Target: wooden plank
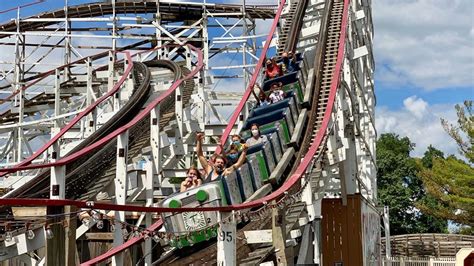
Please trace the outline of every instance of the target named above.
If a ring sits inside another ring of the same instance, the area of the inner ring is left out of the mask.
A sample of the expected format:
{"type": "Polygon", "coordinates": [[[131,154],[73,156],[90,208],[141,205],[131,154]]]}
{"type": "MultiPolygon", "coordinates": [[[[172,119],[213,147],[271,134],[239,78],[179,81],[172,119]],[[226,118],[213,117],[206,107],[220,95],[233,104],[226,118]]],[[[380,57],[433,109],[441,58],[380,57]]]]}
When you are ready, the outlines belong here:
{"type": "Polygon", "coordinates": [[[47,212],[47,208],[45,207],[12,207],[12,209],[13,215],[16,220],[21,220],[26,219],[31,220],[31,217],[42,217],[46,216],[47,212]]]}
{"type": "Polygon", "coordinates": [[[113,233],[107,232],[90,232],[92,233],[87,233],[85,234],[85,238],[86,240],[101,241],[112,241],[113,239],[113,233]]]}
{"type": "Polygon", "coordinates": [[[266,230],[261,230],[245,231],[244,233],[246,240],[247,244],[252,244],[267,243],[272,242],[272,230],[270,229],[266,230]]]}
{"type": "Polygon", "coordinates": [[[347,199],[347,205],[343,206],[342,199],[323,199],[322,208],[322,227],[323,261],[323,265],[331,266],[341,261],[344,265],[362,265],[363,261],[362,246],[362,231],[361,204],[360,195],[349,195],[347,199]]]}

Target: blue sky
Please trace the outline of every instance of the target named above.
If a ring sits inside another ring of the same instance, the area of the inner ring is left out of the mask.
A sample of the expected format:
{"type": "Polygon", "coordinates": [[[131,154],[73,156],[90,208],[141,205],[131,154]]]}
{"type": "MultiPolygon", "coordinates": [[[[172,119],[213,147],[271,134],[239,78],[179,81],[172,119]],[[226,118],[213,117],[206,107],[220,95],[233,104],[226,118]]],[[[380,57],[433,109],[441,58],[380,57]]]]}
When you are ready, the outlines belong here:
{"type": "Polygon", "coordinates": [[[440,118],[446,118],[455,124],[456,120],[454,105],[474,98],[474,1],[461,0],[372,0],[375,33],[374,48],[376,63],[376,73],[375,77],[377,102],[376,125],[379,133],[394,132],[410,138],[416,145],[414,155],[421,156],[428,145],[431,144],[449,154],[457,153],[455,144],[444,131],[440,124],[440,118]]]}
{"type": "MultiPolygon", "coordinates": [[[[470,0],[373,0],[372,13],[375,31],[374,50],[376,65],[375,81],[377,102],[376,115],[376,123],[378,134],[394,132],[402,136],[408,136],[416,145],[414,155],[421,156],[430,143],[447,153],[456,153],[456,145],[442,129],[439,120],[443,117],[455,123],[456,119],[454,105],[468,99],[474,100],[474,2],[470,0]]],[[[63,7],[64,1],[48,0],[46,2],[24,9],[21,14],[27,16],[63,7]]],[[[33,2],[21,0],[19,1],[2,1],[0,11],[16,6],[33,2]]],[[[0,13],[0,24],[16,17],[16,12],[0,13]]],[[[277,1],[246,1],[253,4],[275,3],[277,1]]],[[[71,5],[90,1],[68,0],[71,5]]],[[[225,2],[241,3],[241,1],[218,1],[225,2]]]]}

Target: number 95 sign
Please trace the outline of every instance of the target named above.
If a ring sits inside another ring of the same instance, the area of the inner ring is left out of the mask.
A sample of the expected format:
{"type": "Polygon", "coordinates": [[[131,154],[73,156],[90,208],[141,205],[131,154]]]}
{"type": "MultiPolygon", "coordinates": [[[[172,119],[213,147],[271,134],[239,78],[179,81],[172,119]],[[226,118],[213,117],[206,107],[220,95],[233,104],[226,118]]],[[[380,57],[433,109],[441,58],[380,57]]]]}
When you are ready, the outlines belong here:
{"type": "Polygon", "coordinates": [[[217,258],[219,266],[224,265],[236,265],[236,223],[227,223],[225,224],[221,223],[218,229],[218,258],[217,258]]]}
{"type": "Polygon", "coordinates": [[[227,231],[219,230],[219,241],[229,242],[233,242],[234,240],[234,239],[233,235],[231,231],[227,231]]]}

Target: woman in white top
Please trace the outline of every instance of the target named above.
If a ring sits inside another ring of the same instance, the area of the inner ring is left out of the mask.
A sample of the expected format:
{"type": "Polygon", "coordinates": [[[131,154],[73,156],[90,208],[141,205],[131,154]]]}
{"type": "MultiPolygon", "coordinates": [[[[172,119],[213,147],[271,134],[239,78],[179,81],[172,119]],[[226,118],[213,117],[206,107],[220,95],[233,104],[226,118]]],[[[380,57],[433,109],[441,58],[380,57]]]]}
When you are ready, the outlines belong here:
{"type": "Polygon", "coordinates": [[[268,141],[267,137],[265,135],[261,135],[258,125],[254,123],[254,124],[251,125],[251,129],[252,137],[246,140],[246,144],[250,147],[250,146],[255,145],[260,143],[264,143],[268,141]]]}
{"type": "Polygon", "coordinates": [[[271,103],[275,103],[280,101],[284,99],[285,98],[285,94],[281,89],[281,83],[273,83],[271,86],[271,93],[268,97],[271,103]]]}

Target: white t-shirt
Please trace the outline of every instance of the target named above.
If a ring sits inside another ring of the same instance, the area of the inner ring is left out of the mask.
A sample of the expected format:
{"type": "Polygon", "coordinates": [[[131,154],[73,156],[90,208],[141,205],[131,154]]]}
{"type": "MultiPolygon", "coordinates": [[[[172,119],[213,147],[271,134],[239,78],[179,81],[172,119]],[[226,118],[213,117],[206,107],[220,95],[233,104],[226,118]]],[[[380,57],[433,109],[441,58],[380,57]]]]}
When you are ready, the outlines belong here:
{"type": "Polygon", "coordinates": [[[268,140],[266,136],[267,135],[262,135],[257,139],[256,140],[253,136],[246,140],[246,143],[249,147],[254,145],[267,142],[268,140]]]}
{"type": "Polygon", "coordinates": [[[275,103],[284,99],[284,92],[281,90],[277,90],[275,91],[274,91],[268,96],[271,102],[271,103],[275,103]]]}

